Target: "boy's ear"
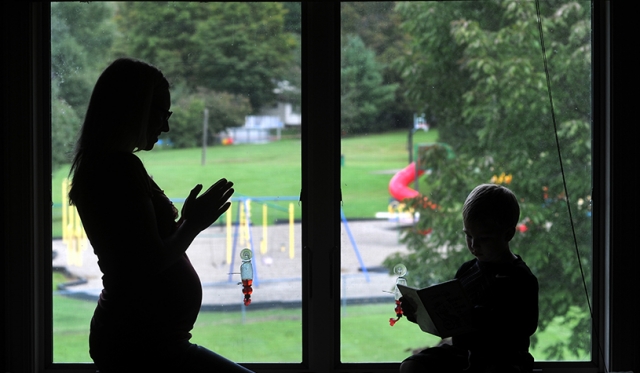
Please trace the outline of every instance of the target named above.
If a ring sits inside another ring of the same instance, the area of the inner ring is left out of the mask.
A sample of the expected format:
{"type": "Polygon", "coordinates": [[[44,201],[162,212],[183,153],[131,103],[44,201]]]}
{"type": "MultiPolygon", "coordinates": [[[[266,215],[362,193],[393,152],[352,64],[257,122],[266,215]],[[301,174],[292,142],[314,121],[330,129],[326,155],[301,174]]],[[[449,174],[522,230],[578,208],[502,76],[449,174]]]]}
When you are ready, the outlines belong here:
{"type": "Polygon", "coordinates": [[[506,242],[510,242],[513,238],[515,234],[516,230],[516,228],[514,227],[509,229],[505,232],[505,234],[504,239],[505,237],[506,242]]]}

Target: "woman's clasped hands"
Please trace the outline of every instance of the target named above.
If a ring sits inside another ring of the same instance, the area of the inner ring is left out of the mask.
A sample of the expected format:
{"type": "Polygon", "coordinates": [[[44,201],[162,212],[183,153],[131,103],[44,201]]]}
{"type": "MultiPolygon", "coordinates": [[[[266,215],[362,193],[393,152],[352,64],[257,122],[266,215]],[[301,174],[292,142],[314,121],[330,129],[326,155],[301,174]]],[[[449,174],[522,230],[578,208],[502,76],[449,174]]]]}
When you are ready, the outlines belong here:
{"type": "Polygon", "coordinates": [[[196,185],[191,191],[183,206],[181,220],[200,231],[204,230],[214,223],[230,206],[230,199],[234,191],[232,182],[222,178],[206,190],[202,195],[198,196],[203,187],[201,184],[196,185]]]}

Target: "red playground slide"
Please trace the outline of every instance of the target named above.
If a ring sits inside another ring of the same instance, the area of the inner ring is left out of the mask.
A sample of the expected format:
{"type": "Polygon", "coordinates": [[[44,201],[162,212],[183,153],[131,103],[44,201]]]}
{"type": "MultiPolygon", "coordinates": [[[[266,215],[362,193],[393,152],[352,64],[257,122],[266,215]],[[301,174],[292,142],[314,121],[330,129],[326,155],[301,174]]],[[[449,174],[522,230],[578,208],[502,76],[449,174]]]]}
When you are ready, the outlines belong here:
{"type": "Polygon", "coordinates": [[[415,162],[413,162],[395,174],[390,181],[389,186],[389,191],[391,196],[400,202],[406,199],[414,198],[420,195],[419,192],[407,186],[411,183],[414,182],[416,178],[424,174],[424,170],[418,170],[418,175],[416,176],[416,172],[415,162]]]}

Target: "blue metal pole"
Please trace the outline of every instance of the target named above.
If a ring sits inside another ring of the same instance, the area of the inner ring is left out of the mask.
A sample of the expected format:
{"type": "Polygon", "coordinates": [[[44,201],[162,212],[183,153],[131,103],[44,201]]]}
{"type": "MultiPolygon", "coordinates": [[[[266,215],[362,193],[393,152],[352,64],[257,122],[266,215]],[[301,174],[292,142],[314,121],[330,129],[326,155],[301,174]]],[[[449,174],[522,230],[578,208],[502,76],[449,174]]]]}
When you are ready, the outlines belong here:
{"type": "Polygon", "coordinates": [[[351,243],[361,267],[362,271],[365,276],[367,282],[369,282],[370,281],[368,272],[363,262],[358,249],[354,238],[349,228],[348,223],[343,211],[342,207],[341,206],[340,211],[341,219],[343,223],[351,243]]]}

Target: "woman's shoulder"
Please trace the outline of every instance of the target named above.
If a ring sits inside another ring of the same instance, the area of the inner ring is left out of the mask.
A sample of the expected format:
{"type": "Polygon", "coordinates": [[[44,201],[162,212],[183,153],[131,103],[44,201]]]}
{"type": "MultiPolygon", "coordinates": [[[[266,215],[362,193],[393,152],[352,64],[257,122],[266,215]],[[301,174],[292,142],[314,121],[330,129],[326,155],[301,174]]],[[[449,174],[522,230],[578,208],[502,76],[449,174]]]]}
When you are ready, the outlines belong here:
{"type": "Polygon", "coordinates": [[[93,154],[84,154],[82,161],[82,165],[78,168],[77,172],[83,174],[88,174],[94,177],[111,173],[121,174],[138,173],[146,173],[144,166],[140,159],[134,153],[120,152],[109,152],[111,153],[93,154]]]}
{"type": "Polygon", "coordinates": [[[81,190],[85,189],[96,190],[108,190],[114,192],[119,188],[129,188],[132,186],[136,186],[146,193],[150,193],[150,187],[148,175],[144,166],[140,159],[135,154],[123,152],[114,152],[97,155],[88,155],[82,159],[82,166],[77,169],[74,175],[72,191],[74,189],[81,190]]]}
{"type": "Polygon", "coordinates": [[[102,166],[107,167],[114,167],[133,168],[137,169],[139,168],[144,169],[142,162],[135,154],[127,152],[111,152],[91,157],[95,159],[89,159],[89,161],[93,161],[102,166]]]}

